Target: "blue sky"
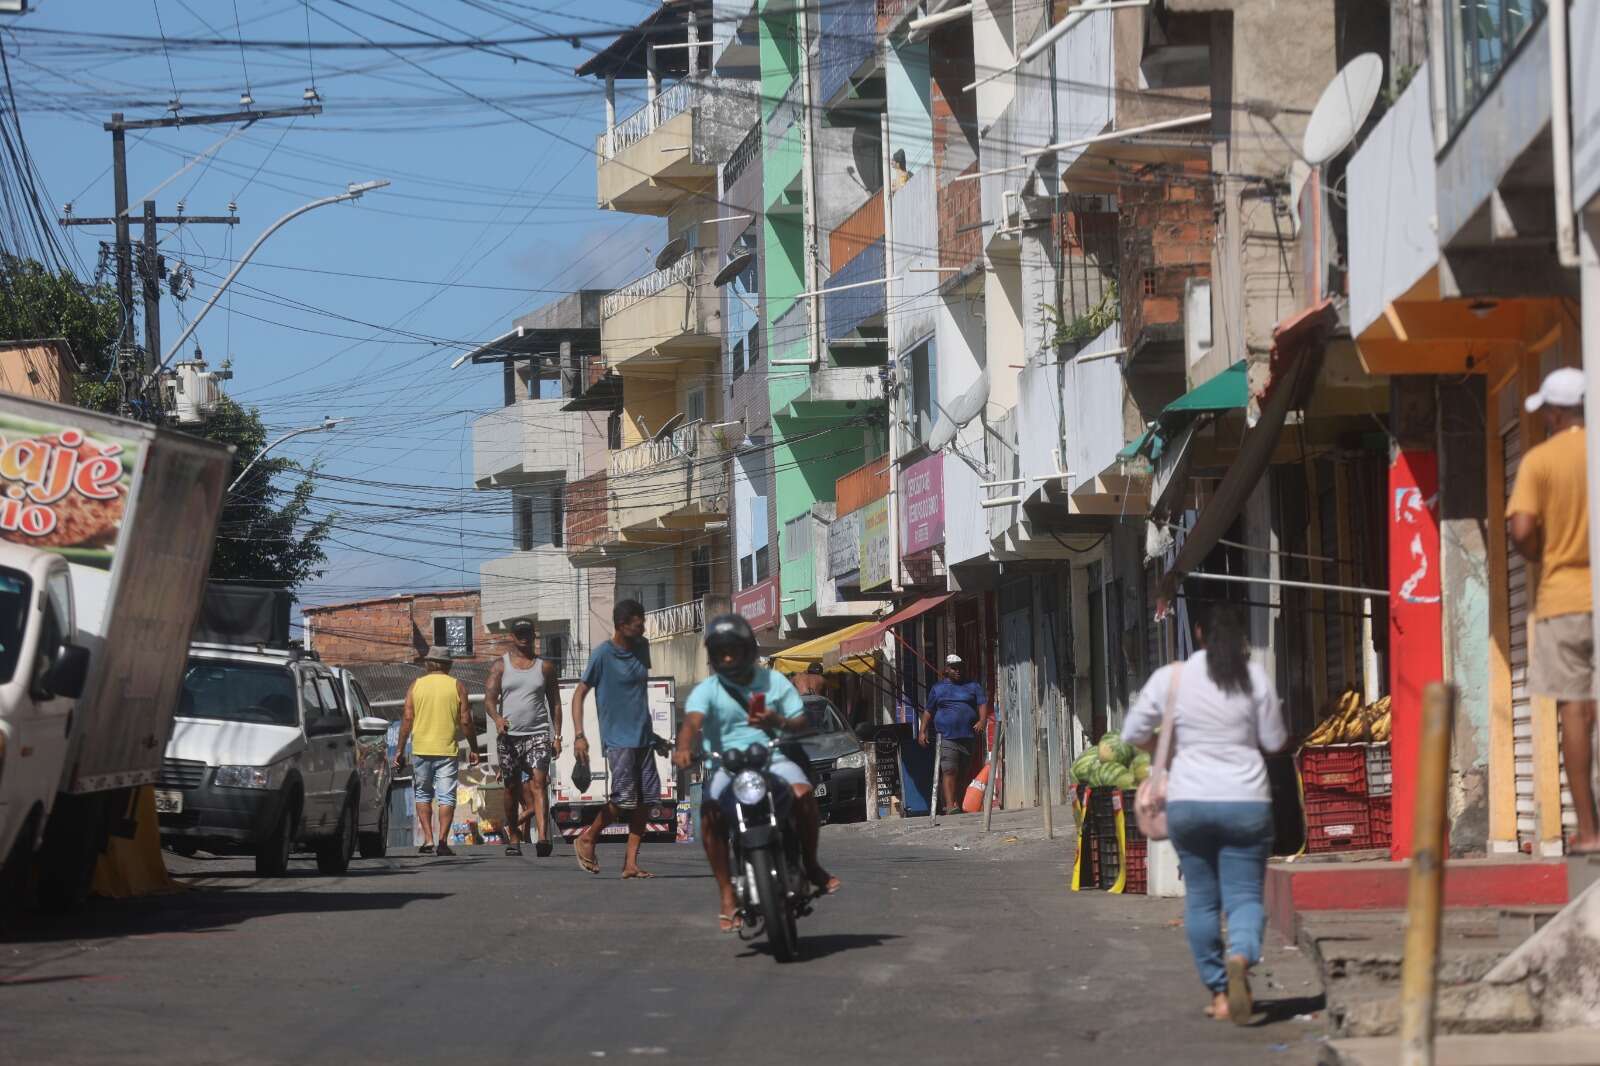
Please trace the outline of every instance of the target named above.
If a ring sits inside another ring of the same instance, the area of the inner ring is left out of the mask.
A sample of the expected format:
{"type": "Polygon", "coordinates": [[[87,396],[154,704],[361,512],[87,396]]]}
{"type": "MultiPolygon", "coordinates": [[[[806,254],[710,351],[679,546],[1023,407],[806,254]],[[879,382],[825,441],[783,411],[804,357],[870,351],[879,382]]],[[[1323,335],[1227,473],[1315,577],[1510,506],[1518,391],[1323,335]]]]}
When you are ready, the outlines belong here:
{"type": "MultiPolygon", "coordinates": [[[[352,420],[332,433],[301,437],[281,450],[300,461],[320,460],[333,477],[419,487],[413,492],[342,482],[325,482],[316,508],[342,513],[326,576],[302,591],[305,602],[324,602],[414,588],[475,586],[478,561],[509,546],[509,505],[471,493],[471,421],[500,402],[499,375],[490,367],[448,368],[466,344],[486,340],[562,290],[623,282],[643,272],[662,227],[660,221],[608,214],[595,208],[592,144],[605,116],[599,85],[569,74],[602,41],[516,44],[502,48],[408,51],[239,48],[86,39],[31,30],[213,40],[384,42],[525,37],[546,26],[566,33],[634,23],[654,0],[609,0],[583,5],[581,19],[528,0],[245,0],[36,0],[4,40],[26,136],[55,209],[70,201],[78,216],[111,214],[110,136],[99,125],[116,109],[131,118],[161,116],[175,97],[186,114],[236,110],[247,82],[257,108],[296,106],[314,84],[326,110],[319,116],[263,121],[246,130],[217,124],[129,135],[129,190],[135,214],[145,193],[166,182],[155,197],[161,214],[224,214],[236,202],[240,226],[162,227],[162,248],[170,268],[190,266],[196,282],[186,301],[163,297],[163,344],[171,344],[255,236],[286,211],[357,181],[388,177],[391,187],[299,217],[269,240],[195,335],[212,366],[232,357],[231,396],[258,408],[274,433],[334,416],[352,420]],[[373,521],[379,504],[434,510],[395,522],[373,521]],[[216,153],[176,175],[193,157],[224,137],[216,153]]],[[[67,233],[85,273],[92,273],[110,228],[73,227],[67,233]]]]}

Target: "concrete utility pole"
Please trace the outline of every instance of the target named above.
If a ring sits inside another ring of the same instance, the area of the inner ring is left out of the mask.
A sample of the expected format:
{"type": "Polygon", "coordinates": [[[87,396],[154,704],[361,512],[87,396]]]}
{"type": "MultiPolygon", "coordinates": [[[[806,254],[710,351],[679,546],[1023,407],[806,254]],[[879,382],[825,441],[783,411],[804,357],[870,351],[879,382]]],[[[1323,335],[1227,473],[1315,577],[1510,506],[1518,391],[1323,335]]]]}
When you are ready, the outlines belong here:
{"type": "MultiPolygon", "coordinates": [[[[133,130],[234,123],[252,124],[262,119],[321,114],[320,103],[295,107],[201,115],[174,114],[163,118],[128,120],[118,111],[102,128],[112,134],[114,194],[114,214],[110,217],[58,219],[62,225],[113,225],[118,299],[126,337],[134,320],[133,255],[126,155],[126,131],[133,130]]],[[[122,367],[118,352],[118,369],[123,391],[122,412],[129,413],[133,396],[132,383],[148,376],[160,351],[159,302],[159,259],[155,245],[156,224],[238,224],[235,216],[156,216],[154,201],[144,201],[144,226],[141,271],[144,275],[145,350],[139,374],[122,367]]]]}

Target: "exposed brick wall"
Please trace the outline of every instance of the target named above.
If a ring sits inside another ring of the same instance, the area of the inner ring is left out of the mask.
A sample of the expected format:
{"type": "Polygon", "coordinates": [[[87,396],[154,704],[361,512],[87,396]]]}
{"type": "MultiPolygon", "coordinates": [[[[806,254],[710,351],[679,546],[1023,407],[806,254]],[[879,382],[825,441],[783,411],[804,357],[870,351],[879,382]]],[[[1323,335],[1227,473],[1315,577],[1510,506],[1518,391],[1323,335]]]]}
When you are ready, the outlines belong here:
{"type": "MultiPolygon", "coordinates": [[[[941,267],[959,270],[978,259],[982,252],[981,182],[973,180],[941,185],[937,191],[938,218],[939,262],[941,267]]],[[[975,173],[978,165],[974,163],[966,168],[965,173],[975,173]]]]}
{"type": "Polygon", "coordinates": [[[565,491],[566,544],[569,552],[581,550],[601,541],[607,531],[609,516],[607,489],[607,472],[601,472],[567,484],[565,491]]]}
{"type": "Polygon", "coordinates": [[[442,615],[470,615],[473,619],[473,654],[468,661],[489,660],[509,648],[509,638],[502,634],[490,634],[483,626],[478,590],[463,590],[455,592],[404,594],[382,599],[307,608],[305,612],[311,648],[326,662],[336,665],[381,662],[413,662],[433,643],[434,617],[442,615]]]}
{"type": "Polygon", "coordinates": [[[1168,338],[1181,334],[1184,287],[1187,279],[1209,277],[1215,227],[1209,161],[1193,160],[1183,163],[1180,171],[1153,171],[1139,176],[1140,180],[1122,186],[1119,192],[1120,265],[1119,282],[1125,342],[1134,354],[1150,330],[1168,338]]]}

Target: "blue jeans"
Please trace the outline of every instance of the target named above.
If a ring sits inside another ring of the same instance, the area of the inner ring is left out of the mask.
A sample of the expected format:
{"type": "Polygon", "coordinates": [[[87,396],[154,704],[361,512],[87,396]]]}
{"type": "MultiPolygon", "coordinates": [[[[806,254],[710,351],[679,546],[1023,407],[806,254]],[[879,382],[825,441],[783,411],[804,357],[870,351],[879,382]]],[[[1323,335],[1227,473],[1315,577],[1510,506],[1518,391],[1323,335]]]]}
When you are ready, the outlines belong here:
{"type": "Polygon", "coordinates": [[[432,803],[442,807],[455,807],[458,781],[458,757],[454,755],[444,756],[412,756],[412,768],[415,803],[432,803]]]}
{"type": "Polygon", "coordinates": [[[1185,929],[1200,978],[1212,992],[1224,991],[1227,984],[1220,916],[1227,913],[1227,955],[1241,955],[1252,964],[1259,962],[1266,915],[1263,902],[1264,875],[1275,832],[1271,802],[1178,801],[1169,803],[1167,811],[1168,831],[1178,856],[1185,885],[1185,929]]]}

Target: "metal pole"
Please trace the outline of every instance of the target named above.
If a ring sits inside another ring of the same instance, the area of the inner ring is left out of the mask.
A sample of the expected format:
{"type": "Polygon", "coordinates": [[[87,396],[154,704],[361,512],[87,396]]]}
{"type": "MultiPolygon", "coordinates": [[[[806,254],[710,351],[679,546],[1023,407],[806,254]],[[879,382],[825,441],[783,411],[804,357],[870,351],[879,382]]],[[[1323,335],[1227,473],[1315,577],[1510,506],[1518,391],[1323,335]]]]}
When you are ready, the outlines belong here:
{"type": "Polygon", "coordinates": [[[938,818],[939,802],[942,795],[942,783],[940,779],[942,756],[942,735],[935,731],[935,755],[932,784],[930,791],[930,826],[938,826],[938,818]]]}
{"type": "Polygon", "coordinates": [[[1401,1066],[1433,1066],[1436,988],[1443,895],[1449,757],[1456,696],[1455,687],[1435,681],[1423,692],[1420,749],[1417,767],[1413,847],[1410,871],[1401,995],[1401,1066]]]}
{"type": "Polygon", "coordinates": [[[984,806],[983,829],[985,833],[990,831],[992,823],[992,814],[1004,753],[1005,725],[1003,719],[997,722],[994,749],[991,753],[990,762],[990,774],[984,798],[984,806]]]}
{"type": "Polygon", "coordinates": [[[124,342],[131,343],[127,335],[133,321],[133,296],[131,250],[128,213],[129,206],[128,197],[125,132],[122,126],[123,113],[113,113],[112,118],[112,140],[113,156],[116,280],[118,301],[123,313],[124,342]]]}
{"type": "Polygon", "coordinates": [[[889,484],[888,495],[888,526],[891,569],[890,592],[902,589],[898,522],[898,440],[902,391],[895,385],[898,354],[895,336],[897,314],[893,294],[894,266],[892,159],[889,116],[886,110],[880,117],[881,176],[885,250],[885,266],[886,374],[884,382],[888,422],[887,448],[889,484]]]}
{"type": "Polygon", "coordinates": [[[1047,840],[1053,840],[1053,805],[1051,801],[1048,758],[1040,731],[1036,729],[1035,738],[1036,777],[1040,783],[1040,792],[1042,803],[1043,821],[1047,840]]]}
{"type": "Polygon", "coordinates": [[[227,492],[231,494],[255,465],[269,452],[279,445],[294,437],[305,434],[330,430],[346,419],[327,419],[317,426],[304,427],[293,430],[270,442],[257,453],[228,487],[227,492]]]}
{"type": "Polygon", "coordinates": [[[143,203],[143,223],[142,288],[145,320],[144,324],[145,340],[145,368],[147,369],[161,350],[160,341],[159,279],[156,222],[156,203],[146,199],[143,203]]]}

